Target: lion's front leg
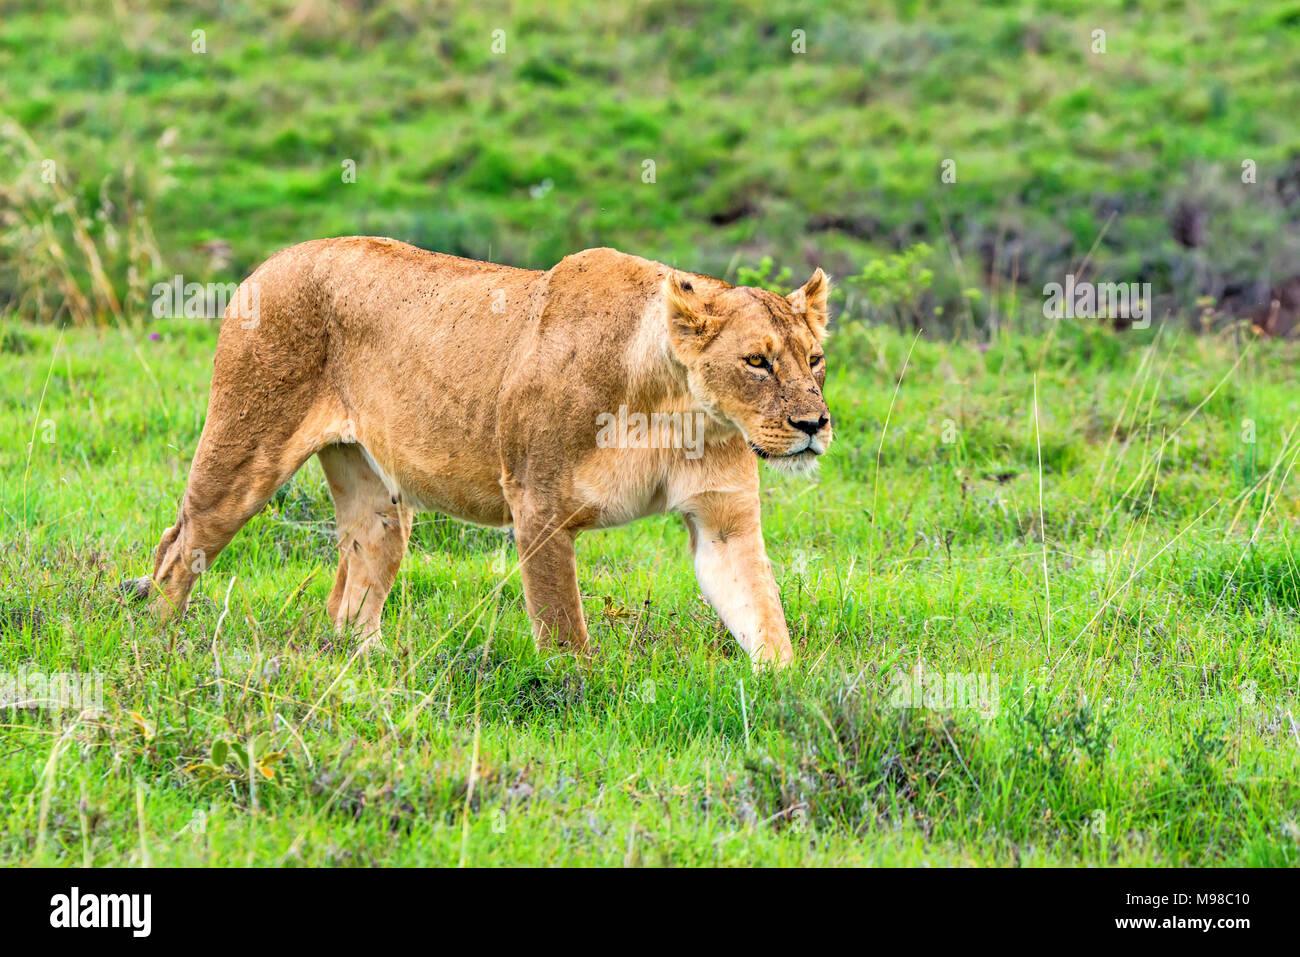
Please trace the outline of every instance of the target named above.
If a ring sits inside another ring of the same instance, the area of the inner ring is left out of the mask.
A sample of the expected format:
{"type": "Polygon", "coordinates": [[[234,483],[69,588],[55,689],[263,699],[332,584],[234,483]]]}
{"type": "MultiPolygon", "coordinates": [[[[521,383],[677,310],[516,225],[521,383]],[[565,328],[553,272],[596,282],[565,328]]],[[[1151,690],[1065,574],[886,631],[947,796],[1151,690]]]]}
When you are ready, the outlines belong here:
{"type": "Polygon", "coordinates": [[[739,493],[709,493],[698,496],[683,511],[688,526],[697,577],[705,596],[755,665],[787,665],[794,658],[783,609],[762,538],[758,498],[755,492],[739,493]]]}
{"type": "Polygon", "coordinates": [[[578,588],[574,536],[571,531],[548,523],[516,516],[515,534],[520,560],[520,570],[526,604],[539,650],[553,644],[559,644],[576,653],[583,653],[587,643],[587,632],[578,588]]]}

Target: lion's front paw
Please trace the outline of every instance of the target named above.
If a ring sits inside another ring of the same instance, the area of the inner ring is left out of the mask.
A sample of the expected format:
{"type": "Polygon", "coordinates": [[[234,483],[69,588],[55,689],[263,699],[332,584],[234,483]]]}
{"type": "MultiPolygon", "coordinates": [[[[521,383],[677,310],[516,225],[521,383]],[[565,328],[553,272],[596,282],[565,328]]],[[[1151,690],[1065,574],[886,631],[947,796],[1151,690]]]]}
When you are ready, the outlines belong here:
{"type": "Polygon", "coordinates": [[[792,647],[786,642],[778,645],[764,643],[756,646],[750,653],[750,658],[755,670],[771,668],[776,669],[787,667],[792,663],[794,657],[792,647]]]}
{"type": "Polygon", "coordinates": [[[376,630],[360,641],[358,648],[359,655],[364,657],[377,656],[383,654],[385,650],[381,639],[381,635],[380,631],[376,630]]]}

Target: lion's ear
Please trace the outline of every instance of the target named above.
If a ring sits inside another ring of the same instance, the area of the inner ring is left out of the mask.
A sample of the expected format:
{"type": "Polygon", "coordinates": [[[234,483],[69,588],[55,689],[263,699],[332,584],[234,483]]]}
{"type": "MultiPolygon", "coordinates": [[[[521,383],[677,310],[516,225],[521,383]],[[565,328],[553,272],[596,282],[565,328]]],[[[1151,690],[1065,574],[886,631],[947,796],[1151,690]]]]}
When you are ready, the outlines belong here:
{"type": "Polygon", "coordinates": [[[668,325],[674,344],[690,343],[698,346],[702,345],[715,334],[719,319],[708,314],[705,305],[689,279],[676,272],[671,272],[665,282],[665,299],[668,325]]]}
{"type": "Polygon", "coordinates": [[[787,297],[796,313],[805,315],[816,333],[820,336],[824,333],[828,319],[827,301],[830,289],[830,278],[818,267],[805,284],[787,297]]]}

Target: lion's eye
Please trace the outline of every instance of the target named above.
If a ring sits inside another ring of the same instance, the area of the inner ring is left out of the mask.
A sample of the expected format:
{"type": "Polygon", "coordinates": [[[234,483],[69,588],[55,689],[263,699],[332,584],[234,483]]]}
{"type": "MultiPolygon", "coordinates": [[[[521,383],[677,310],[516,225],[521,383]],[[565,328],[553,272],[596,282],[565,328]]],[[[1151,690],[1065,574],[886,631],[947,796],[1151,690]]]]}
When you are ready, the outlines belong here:
{"type": "Polygon", "coordinates": [[[809,362],[810,367],[816,367],[821,363],[823,359],[823,355],[814,355],[810,357],[809,362]]]}
{"type": "Polygon", "coordinates": [[[756,368],[767,368],[771,366],[766,357],[759,355],[752,355],[745,357],[746,363],[750,366],[756,368]]]}

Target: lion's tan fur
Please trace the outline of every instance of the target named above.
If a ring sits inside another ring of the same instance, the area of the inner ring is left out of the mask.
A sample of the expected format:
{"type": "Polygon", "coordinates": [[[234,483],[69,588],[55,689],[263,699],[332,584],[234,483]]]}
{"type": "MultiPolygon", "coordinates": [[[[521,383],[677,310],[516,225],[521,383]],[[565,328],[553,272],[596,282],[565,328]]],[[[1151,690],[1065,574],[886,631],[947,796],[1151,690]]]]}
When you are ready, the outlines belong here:
{"type": "Polygon", "coordinates": [[[785,663],[792,651],[759,526],[757,447],[778,464],[808,462],[831,440],[821,390],[824,362],[812,367],[825,325],[827,281],[820,271],[791,298],[690,274],[606,248],[571,255],[548,271],[529,271],[428,252],[388,239],[346,238],[305,243],[277,253],[249,278],[258,295],[236,298],[220,330],[206,421],[176,523],[164,535],[155,555],[156,607],[164,617],[183,609],[196,576],[311,454],[319,454],[336,506],[341,561],[328,610],[339,629],[354,627],[373,644],[377,640],[381,609],[406,549],[415,510],[436,510],[466,521],[515,528],[526,601],[538,640],[559,640],[578,650],[587,643],[572,544],[576,533],[668,510],[685,516],[702,588],[754,661],[785,663]],[[597,417],[621,409],[703,416],[698,458],[679,448],[599,447],[597,417]],[[744,356],[759,350],[772,358],[770,374],[746,364],[744,356]],[[239,311],[249,301],[257,303],[256,315],[239,311]],[[800,441],[810,448],[782,459],[800,441]]]}

